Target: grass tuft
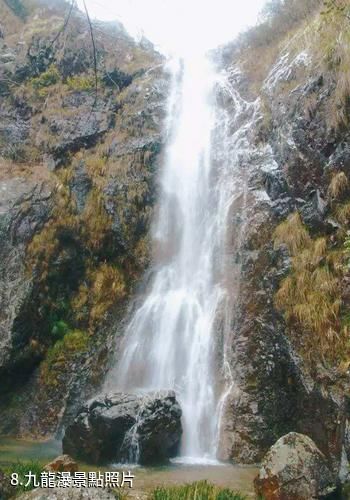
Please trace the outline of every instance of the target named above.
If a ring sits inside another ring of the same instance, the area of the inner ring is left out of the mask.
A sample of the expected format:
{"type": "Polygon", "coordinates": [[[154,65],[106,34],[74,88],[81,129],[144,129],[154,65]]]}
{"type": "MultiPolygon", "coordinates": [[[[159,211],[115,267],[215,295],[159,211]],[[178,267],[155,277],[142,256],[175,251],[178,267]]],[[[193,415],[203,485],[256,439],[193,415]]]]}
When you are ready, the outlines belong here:
{"type": "Polygon", "coordinates": [[[80,75],[76,75],[68,77],[66,82],[69,89],[73,91],[90,91],[94,89],[95,87],[95,79],[94,75],[82,74],[80,75]]]}
{"type": "Polygon", "coordinates": [[[279,225],[275,231],[274,235],[275,245],[276,248],[282,244],[286,245],[290,253],[294,255],[300,250],[306,247],[310,242],[310,237],[306,228],[301,220],[300,214],[296,212],[290,216],[289,216],[287,220],[279,225]]]}
{"type": "Polygon", "coordinates": [[[348,333],[341,323],[342,296],[341,279],[343,268],[344,252],[329,249],[326,238],[311,239],[306,228],[302,222],[299,214],[295,213],[279,226],[275,232],[275,246],[285,244],[289,250],[291,257],[291,272],[281,283],[275,298],[275,306],[283,312],[292,336],[304,358],[311,362],[316,363],[320,360],[331,363],[340,362],[346,353],[348,333]]]}
{"type": "Polygon", "coordinates": [[[158,487],[149,495],[148,500],[244,500],[247,498],[240,493],[227,489],[223,489],[205,481],[202,481],[180,486],[164,487],[158,487]]]}
{"type": "Polygon", "coordinates": [[[328,196],[333,200],[341,198],[347,191],[349,187],[349,181],[345,173],[341,171],[337,173],[333,176],[328,189],[328,196]]]}
{"type": "Polygon", "coordinates": [[[23,492],[29,491],[34,488],[32,480],[27,486],[29,476],[28,475],[31,471],[31,473],[36,476],[36,479],[40,478],[40,475],[43,471],[43,467],[39,462],[33,461],[25,462],[19,461],[10,465],[4,469],[5,476],[10,480],[12,474],[18,474],[18,485],[10,487],[9,492],[10,490],[14,497],[23,492]]]}

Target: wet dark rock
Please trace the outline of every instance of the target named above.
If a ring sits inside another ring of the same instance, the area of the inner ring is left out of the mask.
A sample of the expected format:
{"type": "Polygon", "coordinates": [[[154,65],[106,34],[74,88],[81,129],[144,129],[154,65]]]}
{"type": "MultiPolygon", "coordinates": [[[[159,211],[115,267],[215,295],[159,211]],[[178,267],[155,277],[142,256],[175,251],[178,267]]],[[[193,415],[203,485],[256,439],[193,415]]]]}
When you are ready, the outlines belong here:
{"type": "Polygon", "coordinates": [[[275,171],[277,172],[272,171],[265,174],[264,179],[264,183],[266,191],[269,196],[272,200],[277,200],[284,197],[288,196],[289,191],[287,183],[281,171],[275,171]]]}
{"type": "Polygon", "coordinates": [[[161,135],[150,135],[144,137],[136,138],[126,141],[124,140],[119,142],[113,141],[110,146],[108,152],[109,155],[116,158],[132,153],[143,153],[148,152],[151,154],[155,155],[160,152],[161,146],[161,135]]]}
{"type": "MultiPolygon", "coordinates": [[[[34,36],[31,44],[28,49],[27,53],[27,57],[29,61],[30,72],[32,76],[37,76],[46,70],[55,59],[53,45],[50,41],[39,37],[34,36]]],[[[22,75],[26,77],[29,75],[28,74],[22,75]]]]}
{"type": "Polygon", "coordinates": [[[112,87],[116,87],[120,90],[121,90],[131,84],[132,80],[132,76],[127,74],[119,69],[117,68],[111,71],[106,71],[102,78],[102,80],[106,86],[112,87]]]}
{"type": "Polygon", "coordinates": [[[28,312],[31,308],[31,297],[33,278],[26,270],[26,257],[25,250],[26,246],[33,236],[44,224],[48,218],[52,207],[51,199],[52,193],[52,187],[44,170],[39,168],[32,173],[29,173],[27,178],[23,176],[23,172],[17,176],[12,175],[8,178],[0,179],[0,190],[1,194],[0,207],[0,238],[2,242],[0,249],[0,300],[2,307],[0,322],[0,372],[12,369],[16,365],[21,362],[25,362],[30,354],[30,341],[31,333],[27,317],[28,312]]]}
{"type": "Polygon", "coordinates": [[[81,46],[77,45],[74,47],[67,45],[62,50],[62,58],[57,62],[57,66],[64,79],[65,78],[75,75],[83,73],[87,70],[85,69],[90,66],[91,62],[91,56],[85,48],[81,46]]]}
{"type": "Polygon", "coordinates": [[[329,224],[325,218],[328,211],[327,201],[323,198],[319,190],[314,190],[316,191],[311,192],[307,202],[305,201],[301,204],[300,209],[300,213],[303,221],[310,231],[310,232],[314,234],[319,232],[323,232],[330,233],[334,231],[333,225],[329,224]]]}
{"type": "Polygon", "coordinates": [[[78,92],[70,96],[69,102],[61,103],[69,109],[69,116],[63,116],[58,114],[45,120],[41,134],[39,134],[36,140],[36,145],[52,156],[55,162],[55,167],[59,166],[65,162],[68,153],[77,151],[81,148],[88,148],[92,146],[110,129],[113,124],[113,117],[110,110],[111,105],[110,101],[94,103],[95,99],[93,95],[78,92]],[[78,108],[72,113],[74,107],[78,108]],[[52,142],[52,134],[55,138],[52,142]]]}
{"type": "Polygon", "coordinates": [[[223,413],[223,421],[219,450],[220,459],[254,464],[261,461],[267,449],[282,436],[292,431],[303,433],[311,437],[325,456],[332,471],[337,475],[341,465],[343,444],[346,440],[346,422],[348,413],[343,396],[331,391],[335,381],[326,377],[322,385],[309,376],[302,361],[289,341],[284,320],[274,307],[274,296],[281,280],[288,274],[290,267],[289,255],[283,250],[274,250],[271,236],[278,222],[273,205],[269,207],[260,202],[250,209],[250,223],[245,235],[244,248],[241,255],[241,278],[239,296],[236,302],[238,308],[235,327],[232,333],[232,348],[231,361],[235,383],[232,391],[227,398],[223,413]]]}
{"type": "Polygon", "coordinates": [[[165,463],[177,453],[182,432],[181,421],[181,409],[176,400],[175,393],[171,391],[162,391],[139,395],[120,393],[102,396],[88,402],[79,412],[73,423],[66,428],[63,440],[63,450],[76,458],[92,463],[98,464],[111,462],[136,461],[142,464],[158,464],[165,463]]]}
{"type": "Polygon", "coordinates": [[[271,448],[263,460],[261,468],[255,482],[255,488],[257,495],[262,497],[266,500],[309,500],[323,498],[330,498],[336,491],[334,476],[329,468],[325,457],[310,438],[305,435],[294,433],[290,433],[277,441],[271,448]]]}
{"type": "Polygon", "coordinates": [[[350,177],[350,147],[349,142],[342,142],[338,144],[334,152],[329,159],[328,166],[329,168],[333,168],[340,171],[344,171],[350,177]]]}
{"type": "Polygon", "coordinates": [[[4,157],[12,159],[21,159],[23,145],[28,138],[29,134],[29,123],[27,120],[23,119],[20,113],[14,112],[9,113],[0,109],[1,120],[0,125],[1,151],[4,157]]]}

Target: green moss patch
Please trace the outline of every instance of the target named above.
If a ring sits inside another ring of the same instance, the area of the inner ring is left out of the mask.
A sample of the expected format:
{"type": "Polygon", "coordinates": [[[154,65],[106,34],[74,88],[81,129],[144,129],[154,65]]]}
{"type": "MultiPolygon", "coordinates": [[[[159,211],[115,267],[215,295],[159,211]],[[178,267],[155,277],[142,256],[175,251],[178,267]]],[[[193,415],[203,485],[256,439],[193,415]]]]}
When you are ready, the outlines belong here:
{"type": "Polygon", "coordinates": [[[89,344],[89,337],[87,333],[77,330],[67,332],[61,340],[58,340],[48,351],[45,359],[41,366],[41,379],[44,384],[50,386],[58,386],[60,383],[60,377],[66,372],[66,368],[73,358],[87,351],[89,344]]]}

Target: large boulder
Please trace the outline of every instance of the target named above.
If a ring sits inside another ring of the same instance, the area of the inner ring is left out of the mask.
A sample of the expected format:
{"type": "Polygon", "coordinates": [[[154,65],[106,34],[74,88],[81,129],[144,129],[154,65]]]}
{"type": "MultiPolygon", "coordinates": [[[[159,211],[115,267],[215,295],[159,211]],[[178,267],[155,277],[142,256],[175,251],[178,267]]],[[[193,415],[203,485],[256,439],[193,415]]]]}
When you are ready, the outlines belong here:
{"type": "Polygon", "coordinates": [[[278,440],[271,448],[265,457],[258,475],[255,480],[255,488],[257,496],[265,499],[263,500],[308,500],[322,498],[330,498],[336,489],[333,476],[329,468],[325,457],[310,438],[304,435],[292,432],[278,440]]]}
{"type": "Polygon", "coordinates": [[[158,464],[165,463],[177,453],[182,433],[181,418],[182,412],[173,391],[158,391],[139,395],[121,393],[106,395],[90,400],[79,412],[73,423],[67,427],[63,440],[63,451],[78,459],[97,464],[112,462],[137,462],[143,464],[158,464]]]}

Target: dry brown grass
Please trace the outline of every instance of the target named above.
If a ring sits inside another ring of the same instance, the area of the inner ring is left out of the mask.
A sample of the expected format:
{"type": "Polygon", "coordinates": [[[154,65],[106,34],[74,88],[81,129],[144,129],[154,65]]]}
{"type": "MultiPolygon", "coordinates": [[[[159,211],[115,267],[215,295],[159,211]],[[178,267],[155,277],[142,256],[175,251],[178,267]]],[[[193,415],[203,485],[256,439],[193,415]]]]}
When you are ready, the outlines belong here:
{"type": "Polygon", "coordinates": [[[342,172],[335,173],[332,178],[328,189],[328,195],[332,200],[336,200],[340,198],[348,191],[349,185],[349,181],[345,173],[341,171],[342,172]]]}
{"type": "Polygon", "coordinates": [[[92,331],[105,316],[112,306],[125,298],[126,294],[126,287],[124,274],[115,266],[103,262],[97,269],[90,269],[87,274],[87,282],[81,285],[77,294],[72,301],[72,308],[78,321],[86,320],[90,329],[92,331]]]}
{"type": "Polygon", "coordinates": [[[291,254],[294,255],[300,250],[306,247],[310,243],[311,239],[307,230],[301,220],[300,214],[297,212],[289,216],[287,220],[279,225],[275,231],[274,237],[275,243],[275,248],[283,244],[287,246],[291,254]]]}
{"type": "Polygon", "coordinates": [[[346,225],[350,225],[350,202],[347,202],[347,203],[336,206],[335,211],[335,215],[338,221],[342,224],[346,225]]]}
{"type": "Polygon", "coordinates": [[[82,233],[87,247],[94,251],[98,251],[103,246],[106,235],[110,232],[112,222],[111,218],[106,211],[104,205],[104,199],[101,193],[96,189],[92,189],[87,199],[81,219],[82,233]]]}
{"type": "Polygon", "coordinates": [[[292,266],[290,275],[283,280],[275,297],[275,306],[283,312],[291,333],[294,342],[305,359],[312,364],[322,360],[327,363],[336,364],[342,360],[348,349],[347,332],[342,326],[341,321],[342,296],[341,285],[344,251],[330,251],[326,237],[314,239],[311,238],[302,222],[299,214],[295,213],[285,222],[278,226],[275,232],[275,246],[286,245],[290,253],[292,266]]]}

